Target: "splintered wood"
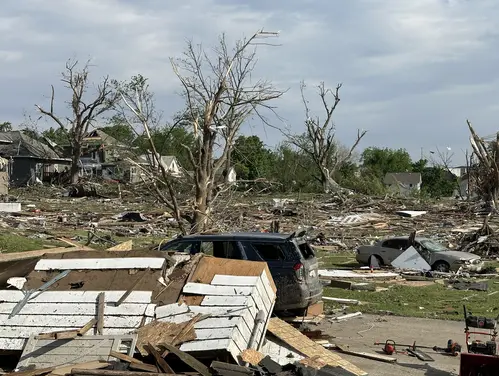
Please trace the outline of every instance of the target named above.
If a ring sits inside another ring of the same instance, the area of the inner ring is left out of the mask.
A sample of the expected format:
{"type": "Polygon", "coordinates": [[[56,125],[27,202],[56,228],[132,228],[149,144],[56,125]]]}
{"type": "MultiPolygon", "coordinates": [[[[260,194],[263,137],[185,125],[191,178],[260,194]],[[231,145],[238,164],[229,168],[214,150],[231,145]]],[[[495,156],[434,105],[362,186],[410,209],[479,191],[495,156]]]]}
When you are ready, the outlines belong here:
{"type": "Polygon", "coordinates": [[[316,361],[320,360],[326,364],[332,366],[339,366],[352,373],[359,376],[367,375],[367,373],[335,354],[331,352],[302,334],[295,328],[278,318],[273,318],[269,320],[268,331],[300,353],[316,361]]]}
{"type": "MultiPolygon", "coordinates": [[[[165,343],[172,343],[189,323],[178,324],[167,322],[154,321],[154,322],[144,326],[137,331],[138,337],[136,347],[143,356],[147,356],[148,352],[144,347],[150,343],[155,346],[165,343]]],[[[196,334],[192,325],[191,328],[182,334],[181,342],[191,341],[196,339],[196,334]]]]}

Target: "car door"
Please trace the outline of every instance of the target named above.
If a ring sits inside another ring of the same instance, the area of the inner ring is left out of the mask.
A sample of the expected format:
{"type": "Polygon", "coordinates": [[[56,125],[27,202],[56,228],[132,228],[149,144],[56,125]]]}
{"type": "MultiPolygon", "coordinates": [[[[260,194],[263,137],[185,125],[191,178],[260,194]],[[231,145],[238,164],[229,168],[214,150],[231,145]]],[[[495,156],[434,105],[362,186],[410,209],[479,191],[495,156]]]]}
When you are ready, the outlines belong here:
{"type": "Polygon", "coordinates": [[[262,261],[266,262],[268,266],[277,289],[277,300],[281,305],[293,295],[288,293],[295,285],[295,278],[290,274],[294,274],[293,265],[293,261],[286,259],[286,250],[282,247],[286,244],[282,243],[260,241],[242,242],[242,245],[248,260],[253,261],[262,261]]]}
{"type": "Polygon", "coordinates": [[[403,239],[388,239],[381,244],[380,251],[380,255],[383,259],[384,263],[388,265],[394,260],[402,254],[407,248],[407,240],[403,239]]]}

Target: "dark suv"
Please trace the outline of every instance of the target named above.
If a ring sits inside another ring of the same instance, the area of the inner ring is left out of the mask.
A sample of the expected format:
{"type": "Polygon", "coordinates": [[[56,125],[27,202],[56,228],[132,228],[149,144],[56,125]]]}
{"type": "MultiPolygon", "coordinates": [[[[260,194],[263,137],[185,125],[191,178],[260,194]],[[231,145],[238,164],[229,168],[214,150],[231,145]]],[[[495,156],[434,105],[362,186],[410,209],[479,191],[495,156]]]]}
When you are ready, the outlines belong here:
{"type": "Polygon", "coordinates": [[[311,246],[304,240],[293,235],[252,232],[250,233],[225,233],[205,235],[190,235],[177,238],[163,245],[161,249],[167,251],[185,252],[192,254],[200,252],[211,255],[215,257],[256,261],[265,261],[268,265],[277,288],[277,298],[275,307],[276,311],[288,310],[301,313],[306,307],[319,301],[322,294],[322,287],[318,275],[318,261],[311,246]]]}

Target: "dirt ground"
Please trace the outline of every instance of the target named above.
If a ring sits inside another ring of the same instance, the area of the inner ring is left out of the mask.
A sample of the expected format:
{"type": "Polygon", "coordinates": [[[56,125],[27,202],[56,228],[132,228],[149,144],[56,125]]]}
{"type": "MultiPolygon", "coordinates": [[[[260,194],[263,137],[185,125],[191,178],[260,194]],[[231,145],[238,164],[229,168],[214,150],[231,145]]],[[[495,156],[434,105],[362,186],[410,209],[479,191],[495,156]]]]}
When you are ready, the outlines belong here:
{"type": "MultiPolygon", "coordinates": [[[[374,346],[374,342],[384,342],[387,338],[403,344],[410,344],[414,342],[421,345],[445,347],[448,340],[452,339],[464,346],[464,327],[463,322],[387,316],[375,316],[366,315],[343,322],[337,323],[321,322],[320,328],[333,337],[329,342],[349,345],[352,351],[375,352],[381,353],[381,346],[374,346]]],[[[424,351],[436,361],[426,363],[415,358],[402,354],[393,355],[398,361],[393,364],[381,362],[343,354],[341,356],[367,372],[371,376],[417,376],[421,375],[430,376],[450,376],[459,374],[459,367],[460,357],[451,357],[438,354],[430,349],[424,351]]],[[[399,351],[405,348],[398,348],[399,351]]]]}

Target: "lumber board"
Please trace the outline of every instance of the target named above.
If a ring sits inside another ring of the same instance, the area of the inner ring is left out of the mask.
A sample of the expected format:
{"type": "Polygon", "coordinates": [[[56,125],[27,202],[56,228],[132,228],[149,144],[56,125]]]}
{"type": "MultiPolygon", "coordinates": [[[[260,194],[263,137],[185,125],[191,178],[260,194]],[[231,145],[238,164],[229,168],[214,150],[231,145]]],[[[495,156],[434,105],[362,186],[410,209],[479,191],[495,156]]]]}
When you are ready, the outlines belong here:
{"type": "MultiPolygon", "coordinates": [[[[65,316],[43,315],[17,315],[9,319],[9,314],[0,314],[0,327],[57,327],[62,327],[66,328],[79,329],[84,326],[96,316],[90,316],[81,315],[77,316],[65,316]]],[[[103,321],[103,325],[107,328],[135,328],[139,326],[142,320],[142,316],[104,316],[103,321]]]]}
{"type": "Polygon", "coordinates": [[[201,306],[243,306],[248,304],[248,302],[252,301],[252,297],[242,296],[207,296],[202,300],[201,306]]]}
{"type": "MultiPolygon", "coordinates": [[[[33,298],[29,300],[29,303],[96,303],[99,295],[101,291],[45,291],[45,292],[33,294],[33,298]]],[[[128,303],[151,303],[152,295],[152,291],[133,291],[124,302],[128,303]]],[[[12,302],[16,303],[23,299],[24,295],[22,291],[14,290],[0,290],[0,302],[12,302]]],[[[105,303],[116,303],[126,291],[106,291],[105,298],[105,303]]]]}
{"type": "Polygon", "coordinates": [[[128,257],[126,258],[99,258],[77,259],[43,259],[38,262],[35,267],[35,271],[64,270],[99,270],[106,269],[110,270],[119,269],[145,269],[149,268],[154,269],[162,269],[165,262],[165,258],[141,257],[128,257]]]}
{"type": "Polygon", "coordinates": [[[81,246],[76,247],[61,247],[30,251],[2,254],[0,256],[0,263],[3,262],[24,260],[28,259],[41,257],[46,254],[56,254],[72,252],[85,251],[92,251],[95,250],[89,247],[81,246]]]}
{"type": "Polygon", "coordinates": [[[272,289],[271,284],[264,272],[259,276],[245,276],[223,275],[215,275],[211,281],[211,285],[218,286],[239,286],[241,287],[248,286],[256,287],[256,288],[268,307],[269,307],[276,298],[276,294],[272,289]]]}
{"type": "MultiPolygon", "coordinates": [[[[84,315],[95,315],[96,309],[96,303],[80,303],[76,302],[74,303],[29,303],[24,306],[19,314],[26,315],[69,315],[73,316],[84,315]]],[[[145,303],[139,304],[133,304],[129,303],[118,306],[109,303],[105,305],[105,312],[107,316],[119,316],[123,315],[136,316],[146,316],[153,317],[155,310],[155,304],[149,304],[145,303]]],[[[17,303],[0,303],[0,314],[10,314],[17,303]]]]}
{"type": "Polygon", "coordinates": [[[208,284],[196,283],[192,282],[188,282],[184,287],[182,291],[184,294],[188,294],[222,296],[248,296],[252,294],[257,287],[241,286],[216,286],[208,284]]]}
{"type": "Polygon", "coordinates": [[[316,343],[301,333],[289,324],[278,318],[272,318],[269,320],[268,331],[298,352],[310,358],[318,357],[327,364],[331,366],[339,366],[352,373],[359,376],[367,375],[367,373],[339,356],[326,349],[321,345],[316,343]]]}
{"type": "Polygon", "coordinates": [[[181,314],[189,312],[189,308],[186,304],[182,304],[172,303],[174,304],[170,304],[161,306],[157,306],[155,309],[155,314],[156,318],[160,318],[172,316],[181,314]]]}
{"type": "Polygon", "coordinates": [[[97,361],[93,361],[89,362],[81,363],[79,364],[60,367],[55,368],[51,373],[51,375],[54,375],[63,376],[67,374],[70,374],[72,369],[101,369],[105,368],[109,366],[109,362],[97,361]]]}
{"type": "Polygon", "coordinates": [[[392,357],[380,354],[355,351],[351,350],[348,346],[340,345],[337,344],[333,346],[343,353],[351,355],[384,362],[392,363],[397,361],[397,358],[392,357]]]}

